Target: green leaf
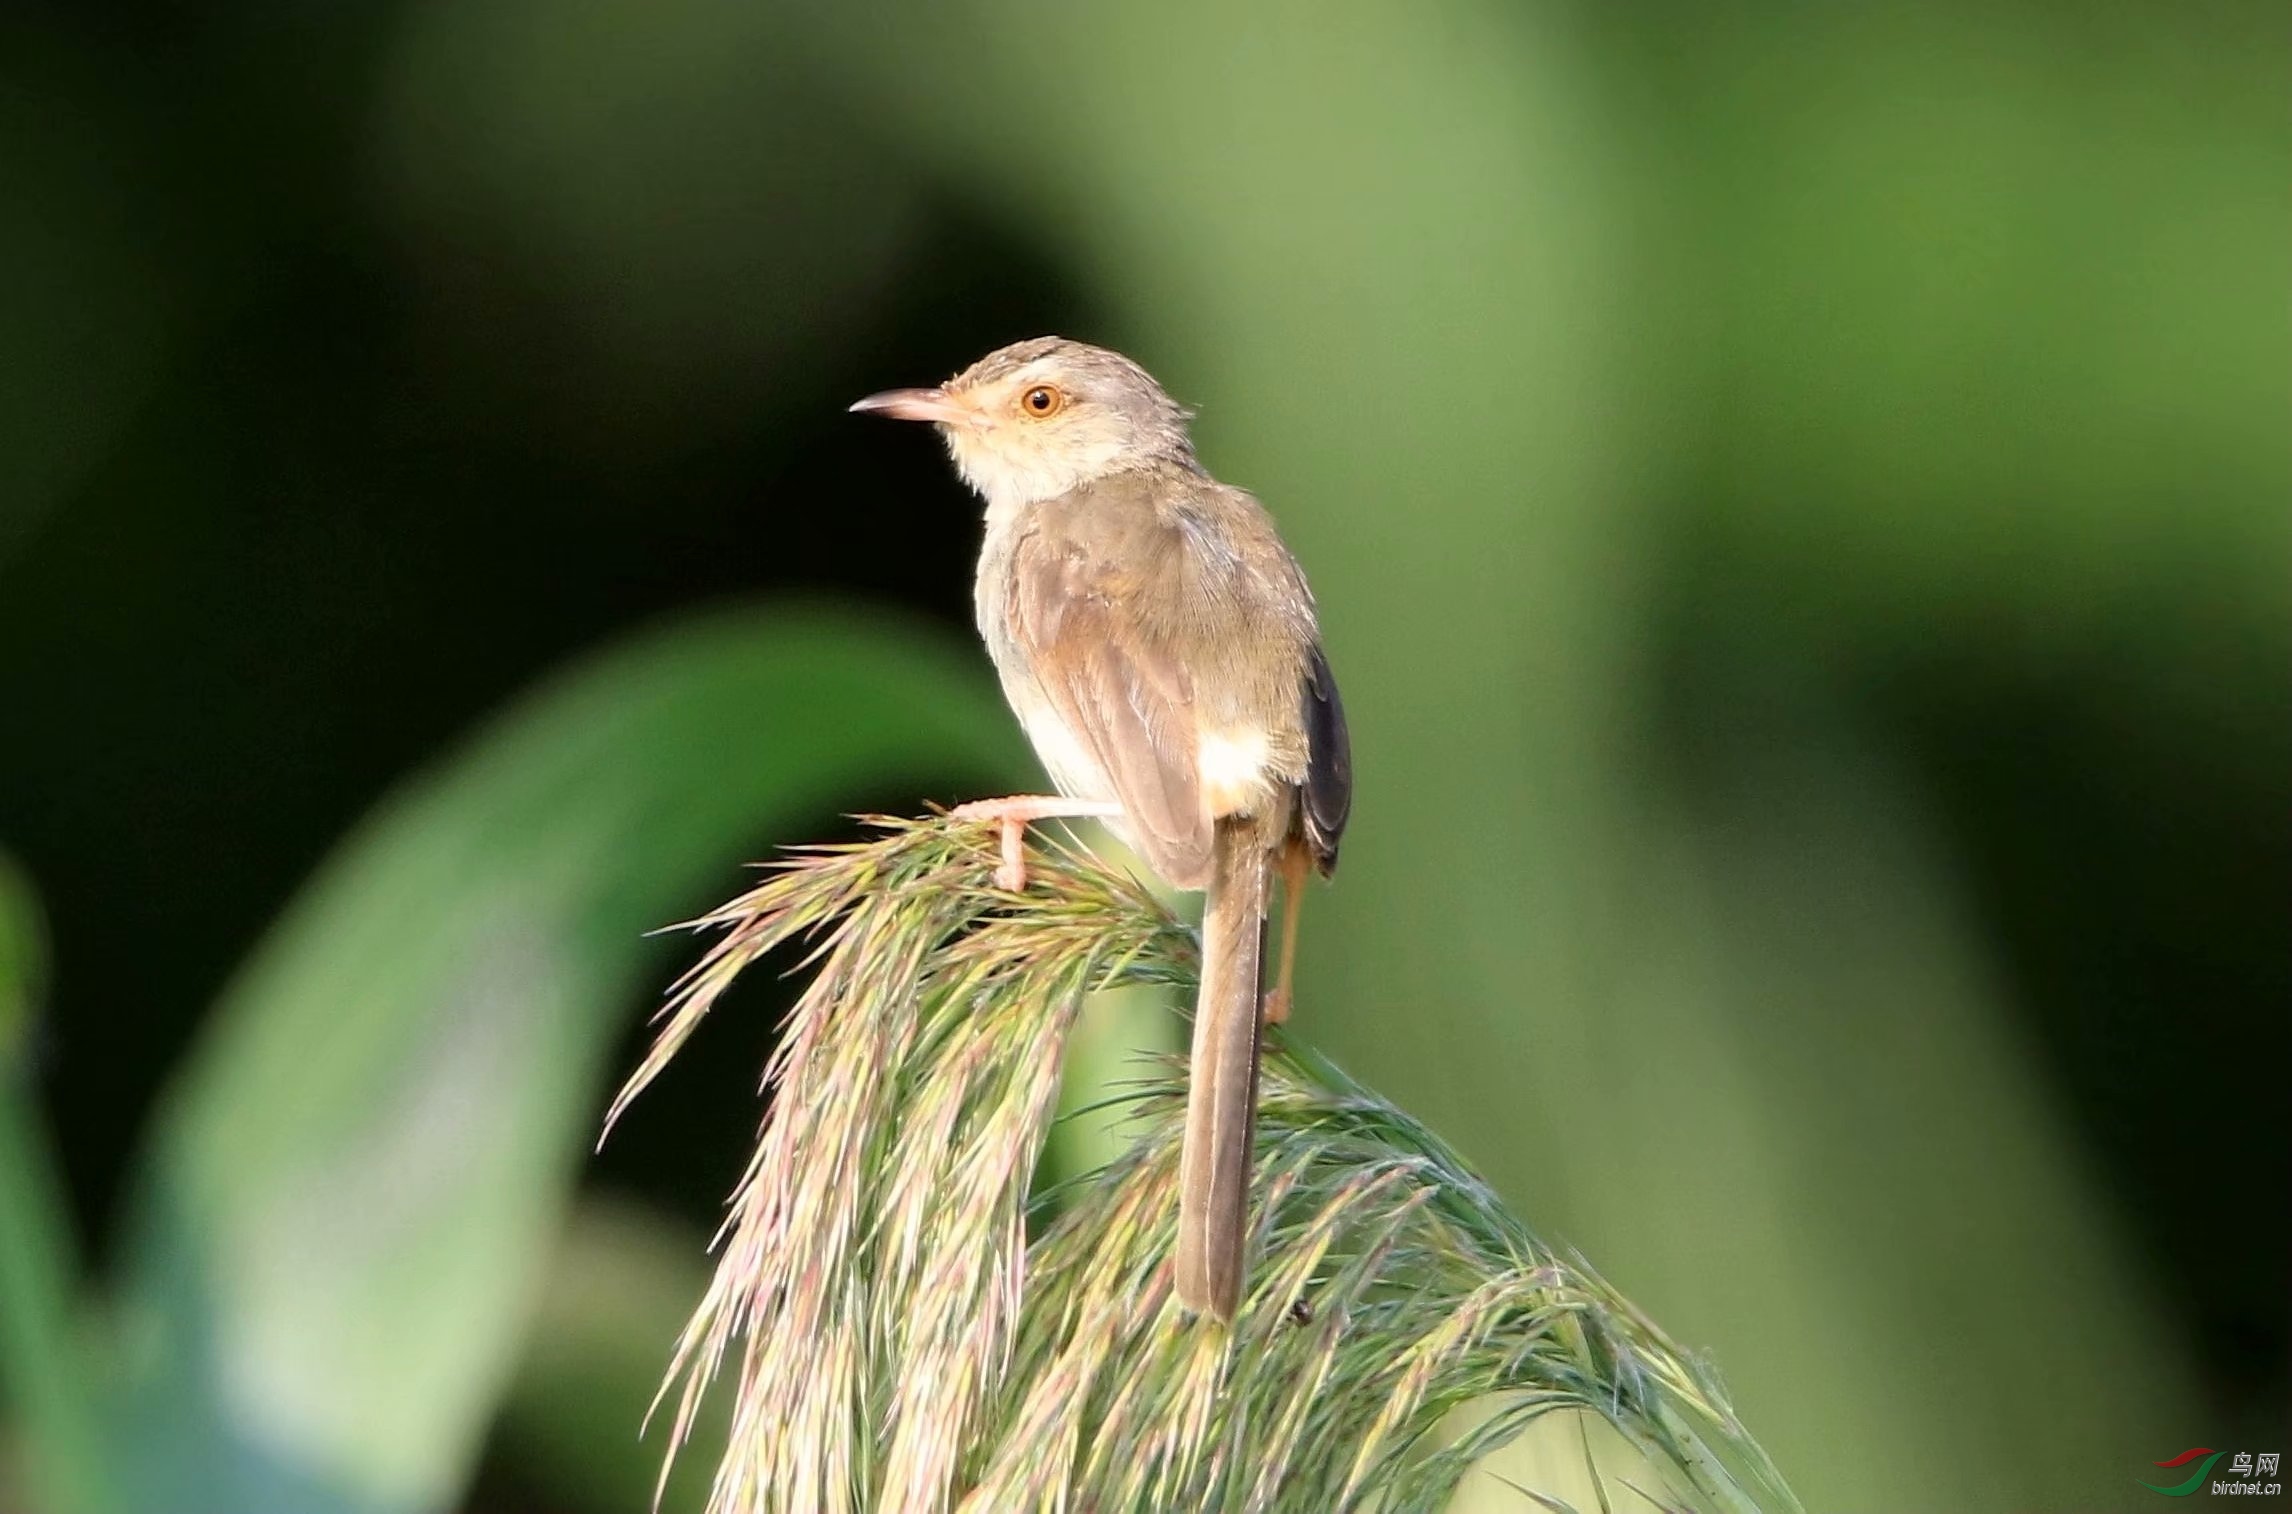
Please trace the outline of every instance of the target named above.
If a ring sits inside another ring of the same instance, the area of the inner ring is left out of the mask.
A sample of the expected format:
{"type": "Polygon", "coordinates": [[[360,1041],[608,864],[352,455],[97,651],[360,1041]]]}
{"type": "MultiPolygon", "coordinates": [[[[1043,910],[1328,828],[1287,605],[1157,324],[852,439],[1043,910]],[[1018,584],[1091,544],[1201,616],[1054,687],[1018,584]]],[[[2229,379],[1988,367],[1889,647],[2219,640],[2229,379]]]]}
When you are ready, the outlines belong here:
{"type": "Polygon", "coordinates": [[[45,949],[37,902],[31,884],[5,852],[0,852],[0,1071],[12,1088],[24,1071],[25,1052],[45,975],[45,949]]]}
{"type": "MultiPolygon", "coordinates": [[[[642,1442],[637,1434],[660,1387],[667,1354],[710,1282],[705,1233],[623,1201],[585,1197],[570,1217],[548,1271],[528,1345],[503,1404],[496,1445],[522,1481],[564,1509],[616,1514],[648,1508],[659,1484],[668,1443],[666,1420],[655,1418],[642,1442]]],[[[723,1447],[727,1403],[720,1398],[701,1415],[693,1440],[661,1490],[662,1514],[701,1509],[723,1447]]]]}
{"type": "Polygon", "coordinates": [[[87,1366],[74,1334],[82,1312],[71,1222],[47,1132],[38,1112],[24,1050],[36,1010],[43,965],[42,932],[31,886],[4,853],[0,853],[0,1373],[41,1507],[57,1514],[94,1514],[118,1507],[105,1461],[87,1366]]]}
{"type": "Polygon", "coordinates": [[[128,1373],[121,1426],[142,1507],[222,1514],[383,1514],[440,1507],[459,1489],[507,1379],[575,1173],[597,1130],[601,1068],[653,953],[642,934],[720,886],[773,829],[881,784],[959,765],[982,776],[1028,772],[1018,736],[980,662],[919,629],[845,613],[742,614],[671,629],[578,668],[522,703],[461,753],[387,802],[331,858],[232,986],[164,1112],[140,1197],[121,1318],[128,1373]]]}
{"type": "MultiPolygon", "coordinates": [[[[1724,1364],[1812,1506],[1883,1488],[1905,1507],[2089,1506],[2124,1446],[2164,1438],[2190,1411],[2184,1348],[2152,1306],[2029,1059],[1938,816],[1918,813],[1915,774],[1863,755],[1856,709],[1820,702],[1805,730],[1759,722],[1745,791],[1683,801],[1666,656],[1696,605],[1673,598],[1701,569],[1706,491],[1796,537],[1811,572],[1750,624],[1778,681],[1834,642],[1897,647],[1907,633],[1978,662],[2013,654],[1998,625],[2073,628],[2096,646],[2233,648],[2283,597],[2277,576],[2208,601],[2207,618],[2152,622],[2143,607],[2235,564],[2240,585],[2284,516],[2239,481],[2218,509],[2158,479],[2276,479],[2243,401],[2217,415],[2187,393],[2254,373],[2250,324],[2224,332],[2184,312],[2246,278],[2153,298],[2159,250],[2276,203],[2213,187],[2254,160],[2251,69],[2188,68],[2136,93],[2110,61],[2158,54],[2041,44],[2022,69],[1968,73],[1978,23],[1928,19],[1934,44],[1908,54],[1868,27],[1867,79],[1845,144],[1752,92],[1768,138],[1723,153],[1640,64],[1563,9],[1351,6],[1306,26],[1221,6],[1021,7],[984,0],[915,11],[891,29],[850,8],[814,8],[823,54],[869,102],[879,130],[1078,265],[1107,315],[1095,331],[1201,404],[1204,460],[1264,494],[1317,593],[1361,779],[1336,885],[1307,910],[1295,1026],[1450,1133],[1524,1210],[1600,1255],[1637,1297],[1724,1364]],[[1958,123],[1980,110],[1996,152],[2033,166],[2002,189],[1967,183],[1950,210],[1978,249],[2013,247],[2011,277],[1974,281],[1915,245],[1948,297],[1906,299],[1894,281],[1845,297],[1869,263],[1934,218],[1898,174],[1872,177],[1862,144],[1918,120],[1901,158],[1941,181],[1976,155],[1958,123]],[[2133,237],[2096,179],[2063,177],[2060,146],[2148,117],[2199,123],[2128,164],[2151,189],[2173,186],[2133,237]],[[1673,233],[1779,303],[1714,345],[1706,268],[1676,308],[1673,233]],[[2032,240],[1992,211],[2082,181],[2084,222],[2032,240]],[[1874,326],[1940,354],[1904,385],[1856,351],[1874,326]],[[2101,530],[2080,491],[2096,469],[2131,480],[2101,530]],[[1736,206],[1760,185],[1820,234],[1736,206]],[[2013,596],[2006,615],[1968,614],[1977,576],[2013,596]],[[1999,508],[2040,475],[2058,502],[2043,513],[1999,508]],[[1851,408],[1864,440],[1848,456],[1818,455],[1851,408]],[[2031,342],[2029,310],[2060,303],[2060,341],[2031,342]],[[1950,1341],[2020,1343],[1970,1369],[1950,1341]],[[1697,427],[1764,421],[1755,449],[1697,427]],[[2123,346],[2116,333],[2168,321],[2164,345],[2123,346]],[[2160,430],[2134,419],[2203,409],[2209,418],[2160,430]],[[1903,100],[1949,98],[1948,131],[1903,100]]],[[[1836,120],[1842,66],[1803,69],[1804,100],[1836,120]]]]}

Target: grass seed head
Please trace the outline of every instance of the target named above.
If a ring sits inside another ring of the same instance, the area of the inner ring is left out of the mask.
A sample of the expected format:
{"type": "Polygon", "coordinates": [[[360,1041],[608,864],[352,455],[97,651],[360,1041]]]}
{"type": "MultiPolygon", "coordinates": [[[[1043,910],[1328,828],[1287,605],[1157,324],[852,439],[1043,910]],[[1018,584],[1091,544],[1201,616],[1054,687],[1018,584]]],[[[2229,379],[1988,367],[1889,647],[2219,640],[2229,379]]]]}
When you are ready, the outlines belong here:
{"type": "MultiPolygon", "coordinates": [[[[1131,1095],[1139,1137],[1109,1166],[1029,1200],[1037,1160],[1053,1122],[1063,1045],[1086,994],[1131,983],[1191,985],[1196,941],[1147,889],[1070,847],[1037,848],[1024,896],[996,890],[990,833],[937,818],[873,821],[869,840],[793,853],[756,888],[692,923],[716,937],[670,996],[655,1043],[610,1109],[616,1120],[744,969],[786,943],[806,942],[809,975],[767,1069],[772,1104],[720,1235],[717,1272],[676,1349],[668,1383],[672,1456],[723,1364],[734,1362],[732,1435],[712,1489],[709,1513],[1188,1509],[1436,1511],[1480,1459],[1556,1410],[1604,1418],[1664,1479],[1658,1487],[1594,1479],[1604,1507],[1612,1484],[1648,1508],[1796,1510],[1780,1476],[1741,1427],[1712,1376],[1578,1259],[1542,1243],[1438,1137],[1322,1060],[1269,1034],[1257,1141],[1255,1268],[1235,1326],[1187,1317],[1168,1288],[1182,1083],[1162,1067],[1131,1095]],[[1443,1428],[1463,1410],[1485,1411],[1467,1432],[1443,1428]]],[[[1559,1507],[1546,1493],[1520,1489],[1521,1508],[1559,1507]]]]}

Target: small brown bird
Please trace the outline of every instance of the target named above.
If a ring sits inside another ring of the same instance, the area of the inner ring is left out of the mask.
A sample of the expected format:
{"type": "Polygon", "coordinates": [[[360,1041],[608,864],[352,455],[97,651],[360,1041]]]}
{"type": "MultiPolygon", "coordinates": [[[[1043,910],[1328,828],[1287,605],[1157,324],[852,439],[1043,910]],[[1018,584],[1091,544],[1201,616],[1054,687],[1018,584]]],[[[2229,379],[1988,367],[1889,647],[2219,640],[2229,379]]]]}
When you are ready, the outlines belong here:
{"type": "Polygon", "coordinates": [[[1187,1115],[1181,1158],[1176,1293],[1189,1308],[1232,1319],[1242,1283],[1255,1104],[1263,937],[1273,870],[1284,875],[1284,927],[1278,985],[1262,1006],[1267,1019],[1286,1017],[1299,896],[1309,866],[1332,872],[1351,800],[1347,729],[1304,576],[1255,497],[1215,481],[1196,460],[1184,410],[1136,362],[1104,348],[1044,337],[997,350],[940,387],[880,392],[850,408],[937,425],[961,474],[986,501],[986,528],[976,581],[977,620],[1010,702],[1059,792],[966,804],[953,813],[1001,827],[1003,887],[1024,888],[1022,830],[1032,820],[1072,816],[1104,817],[1172,887],[1206,890],[1200,993],[1194,1022],[1187,1115]]]}

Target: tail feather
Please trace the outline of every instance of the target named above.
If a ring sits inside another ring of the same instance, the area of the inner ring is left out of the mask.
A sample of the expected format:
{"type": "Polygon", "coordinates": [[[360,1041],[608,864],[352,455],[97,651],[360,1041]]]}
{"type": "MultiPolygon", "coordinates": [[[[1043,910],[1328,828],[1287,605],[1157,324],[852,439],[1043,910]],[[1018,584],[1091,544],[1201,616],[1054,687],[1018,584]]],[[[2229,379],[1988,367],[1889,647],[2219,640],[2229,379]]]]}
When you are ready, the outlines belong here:
{"type": "Polygon", "coordinates": [[[1200,991],[1194,1020],[1186,1122],[1181,1153],[1176,1289],[1189,1308],[1231,1320],[1239,1303],[1249,1225],[1248,1202],[1256,1096],[1263,928],[1267,896],[1268,853],[1262,839],[1248,820],[1221,820],[1217,824],[1204,917],[1200,991]]]}

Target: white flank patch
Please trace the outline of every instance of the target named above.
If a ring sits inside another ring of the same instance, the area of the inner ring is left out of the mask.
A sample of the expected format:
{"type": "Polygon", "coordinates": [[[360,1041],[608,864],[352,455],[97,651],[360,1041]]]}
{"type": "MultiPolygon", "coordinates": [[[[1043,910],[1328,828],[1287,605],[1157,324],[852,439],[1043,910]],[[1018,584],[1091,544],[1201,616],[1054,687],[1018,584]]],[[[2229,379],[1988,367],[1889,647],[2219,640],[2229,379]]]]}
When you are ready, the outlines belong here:
{"type": "Polygon", "coordinates": [[[1234,730],[1200,733],[1197,745],[1197,767],[1201,796],[1212,817],[1251,812],[1267,790],[1265,775],[1268,759],[1268,739],[1263,730],[1234,730]]]}

